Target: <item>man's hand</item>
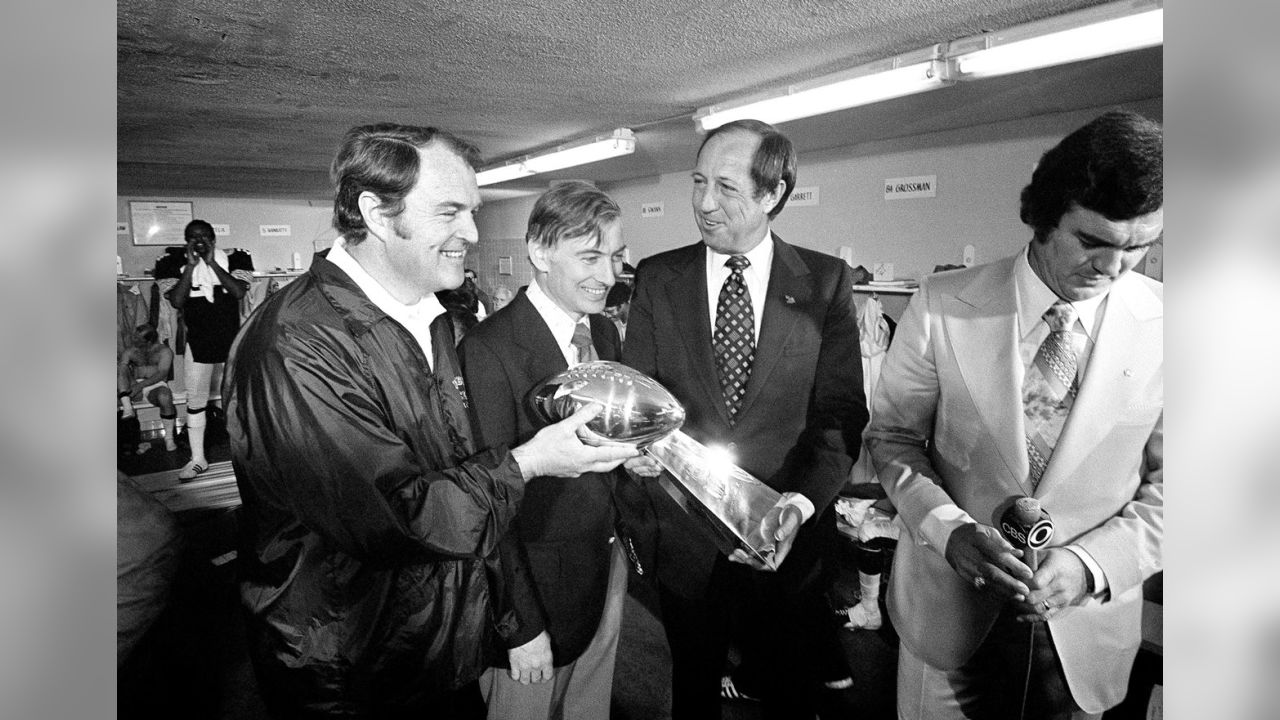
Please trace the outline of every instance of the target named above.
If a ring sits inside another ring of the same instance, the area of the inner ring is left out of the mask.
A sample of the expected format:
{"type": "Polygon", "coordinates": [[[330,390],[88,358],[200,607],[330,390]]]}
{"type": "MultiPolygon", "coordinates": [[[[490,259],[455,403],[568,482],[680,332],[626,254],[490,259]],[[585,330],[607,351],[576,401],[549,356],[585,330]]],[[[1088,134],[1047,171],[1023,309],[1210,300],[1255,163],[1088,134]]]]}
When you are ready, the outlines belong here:
{"type": "Polygon", "coordinates": [[[553,678],[552,654],[549,635],[545,630],[532,640],[518,647],[509,649],[510,678],[524,684],[545,682],[553,678]]]}
{"type": "Polygon", "coordinates": [[[585,425],[602,411],[602,406],[593,403],[581,409],[568,418],[544,428],[528,441],[511,450],[526,481],[538,476],[576,477],[589,472],[608,472],[626,460],[637,456],[639,452],[634,446],[617,443],[601,443],[585,430],[585,425]]]}
{"type": "Polygon", "coordinates": [[[963,525],[953,531],[947,543],[945,557],[958,575],[978,591],[989,593],[1008,599],[1023,600],[1031,593],[1028,584],[1032,579],[1032,573],[1026,564],[1021,561],[1022,551],[1013,547],[996,528],[975,522],[963,525]]]}
{"type": "Polygon", "coordinates": [[[1051,548],[1044,556],[1030,583],[1032,590],[1018,609],[1018,621],[1035,622],[1048,620],[1063,608],[1081,603],[1088,593],[1088,571],[1083,562],[1074,552],[1061,548],[1051,548]]]}
{"type": "Polygon", "coordinates": [[[656,459],[646,454],[642,454],[636,457],[628,459],[623,465],[625,469],[633,475],[643,477],[658,477],[663,471],[663,467],[656,459]]]}
{"type": "Polygon", "coordinates": [[[740,549],[735,549],[729,557],[730,561],[748,565],[758,570],[772,570],[780,566],[789,553],[803,519],[801,510],[794,505],[780,502],[768,512],[762,520],[760,532],[764,539],[775,541],[775,549],[772,560],[773,564],[772,568],[740,549]]]}

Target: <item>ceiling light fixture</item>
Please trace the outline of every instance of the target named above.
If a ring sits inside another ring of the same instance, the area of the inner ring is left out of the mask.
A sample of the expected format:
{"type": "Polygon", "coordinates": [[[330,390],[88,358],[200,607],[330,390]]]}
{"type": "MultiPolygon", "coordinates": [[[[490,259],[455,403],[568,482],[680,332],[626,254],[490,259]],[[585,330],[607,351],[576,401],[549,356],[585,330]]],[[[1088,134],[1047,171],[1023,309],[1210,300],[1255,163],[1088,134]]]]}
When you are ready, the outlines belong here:
{"type": "Polygon", "coordinates": [[[1105,56],[1163,44],[1163,2],[1147,0],[1129,1],[1103,5],[949,43],[948,56],[955,63],[956,78],[966,80],[996,76],[1105,56]]]}
{"type": "Polygon", "coordinates": [[[782,91],[776,91],[699,109],[693,116],[697,129],[704,133],[731,121],[752,118],[773,124],[874,103],[889,99],[926,91],[952,84],[941,51],[942,45],[935,45],[922,50],[871,63],[788,87],[782,91]]]}
{"type": "Polygon", "coordinates": [[[482,187],[536,174],[549,172],[633,153],[636,145],[633,133],[629,128],[619,128],[606,135],[562,145],[545,152],[525,156],[477,171],[477,184],[482,187]]]}

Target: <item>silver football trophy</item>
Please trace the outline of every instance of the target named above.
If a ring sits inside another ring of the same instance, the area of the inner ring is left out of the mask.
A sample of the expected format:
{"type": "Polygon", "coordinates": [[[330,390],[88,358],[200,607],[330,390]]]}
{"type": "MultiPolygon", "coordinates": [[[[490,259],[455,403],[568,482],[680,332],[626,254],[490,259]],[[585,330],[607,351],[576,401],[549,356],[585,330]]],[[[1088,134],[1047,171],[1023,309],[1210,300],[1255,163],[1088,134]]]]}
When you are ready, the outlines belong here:
{"type": "Polygon", "coordinates": [[[629,367],[612,361],[596,361],[579,364],[544,381],[528,398],[536,414],[549,422],[560,421],[592,402],[604,407],[600,414],[586,425],[587,430],[603,440],[635,445],[657,460],[676,482],[663,484],[676,488],[675,500],[693,509],[714,533],[719,549],[727,555],[740,548],[773,570],[776,542],[762,533],[762,521],[782,495],[736,465],[730,459],[679,431],[685,419],[684,409],[659,382],[629,367]]]}

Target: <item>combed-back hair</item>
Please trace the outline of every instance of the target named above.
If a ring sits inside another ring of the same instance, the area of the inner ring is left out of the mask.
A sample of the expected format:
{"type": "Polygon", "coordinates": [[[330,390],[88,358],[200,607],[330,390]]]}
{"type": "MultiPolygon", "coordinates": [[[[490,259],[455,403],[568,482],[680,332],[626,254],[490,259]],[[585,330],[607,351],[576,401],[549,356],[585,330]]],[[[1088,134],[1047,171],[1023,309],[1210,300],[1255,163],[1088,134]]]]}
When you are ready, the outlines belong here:
{"type": "Polygon", "coordinates": [[[734,130],[747,131],[761,138],[752,160],[750,173],[755,189],[755,199],[776,188],[780,181],[785,182],[785,189],[780,199],[767,215],[771,219],[775,218],[782,210],[795,188],[798,164],[796,152],[790,139],[771,125],[755,119],[743,119],[729,122],[710,131],[703,140],[698,151],[699,156],[708,141],[719,134],[734,130]]]}
{"type": "Polygon", "coordinates": [[[567,238],[591,237],[598,246],[604,227],[618,220],[621,215],[621,209],[613,199],[590,183],[575,180],[557,184],[538,198],[529,216],[525,241],[544,247],[551,248],[567,238]]]}
{"type": "Polygon", "coordinates": [[[479,164],[479,151],[471,144],[445,131],[436,128],[381,123],[355,127],[347,131],[332,163],[330,173],[335,189],[333,225],[351,246],[362,242],[368,234],[359,206],[360,194],[367,191],[376,195],[390,217],[395,217],[404,211],[404,199],[418,181],[420,170],[419,150],[434,142],[442,143],[474,169],[479,164]]]}

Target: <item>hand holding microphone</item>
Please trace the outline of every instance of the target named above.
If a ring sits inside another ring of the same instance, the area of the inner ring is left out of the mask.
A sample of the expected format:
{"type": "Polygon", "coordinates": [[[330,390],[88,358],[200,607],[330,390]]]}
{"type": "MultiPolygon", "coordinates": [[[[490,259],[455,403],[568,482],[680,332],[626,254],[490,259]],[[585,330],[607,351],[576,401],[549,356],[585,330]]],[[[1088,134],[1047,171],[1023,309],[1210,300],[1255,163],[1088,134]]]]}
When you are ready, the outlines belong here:
{"type": "Polygon", "coordinates": [[[1003,536],[1015,547],[1022,550],[1022,560],[1033,573],[1039,568],[1039,551],[1047,546],[1054,534],[1054,525],[1047,511],[1042,508],[1038,499],[1030,497],[1019,497],[1000,515],[999,528],[1003,536]]]}

